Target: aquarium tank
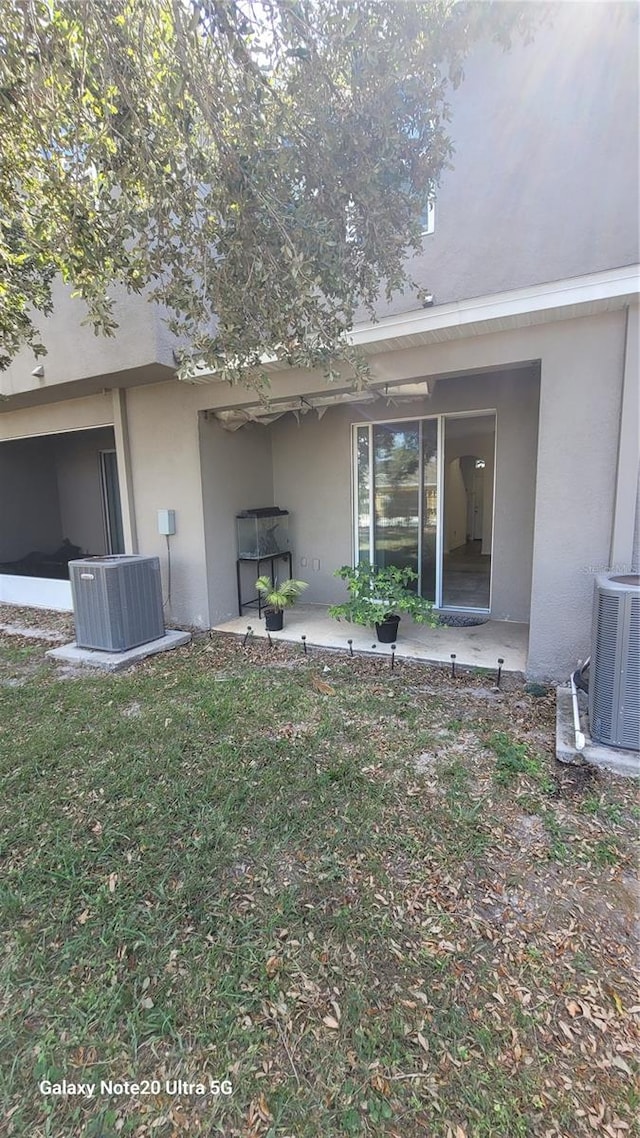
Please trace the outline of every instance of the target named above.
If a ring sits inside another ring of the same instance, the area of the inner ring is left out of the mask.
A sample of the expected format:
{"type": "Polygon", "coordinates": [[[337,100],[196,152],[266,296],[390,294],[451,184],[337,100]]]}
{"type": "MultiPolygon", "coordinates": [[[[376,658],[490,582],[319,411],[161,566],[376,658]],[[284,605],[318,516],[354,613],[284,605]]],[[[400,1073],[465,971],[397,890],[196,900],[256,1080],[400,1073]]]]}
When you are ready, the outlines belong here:
{"type": "Polygon", "coordinates": [[[238,557],[244,559],[256,559],[289,551],[289,539],[288,528],[289,512],[273,506],[243,510],[236,516],[238,557]]]}

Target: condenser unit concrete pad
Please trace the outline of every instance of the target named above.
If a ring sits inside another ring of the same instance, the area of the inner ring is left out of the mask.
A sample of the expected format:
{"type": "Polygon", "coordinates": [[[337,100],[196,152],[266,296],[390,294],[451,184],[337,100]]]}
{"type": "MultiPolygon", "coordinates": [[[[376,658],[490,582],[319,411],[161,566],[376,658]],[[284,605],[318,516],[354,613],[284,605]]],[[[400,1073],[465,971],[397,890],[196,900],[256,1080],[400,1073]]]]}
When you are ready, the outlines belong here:
{"type": "Polygon", "coordinates": [[[163,637],[121,652],[112,652],[78,647],[75,642],[48,651],[45,655],[56,662],[91,667],[111,672],[123,670],[152,655],[185,645],[191,641],[191,634],[171,629],[163,637]]]}
{"type": "Polygon", "coordinates": [[[579,765],[587,764],[606,769],[623,776],[640,777],[640,754],[636,751],[608,746],[594,741],[588,733],[588,718],[583,707],[580,708],[581,727],[586,739],[584,750],[580,751],[576,750],[573,717],[573,705],[571,691],[568,687],[557,687],[556,692],[557,703],[556,726],[556,756],[560,762],[579,765]]]}

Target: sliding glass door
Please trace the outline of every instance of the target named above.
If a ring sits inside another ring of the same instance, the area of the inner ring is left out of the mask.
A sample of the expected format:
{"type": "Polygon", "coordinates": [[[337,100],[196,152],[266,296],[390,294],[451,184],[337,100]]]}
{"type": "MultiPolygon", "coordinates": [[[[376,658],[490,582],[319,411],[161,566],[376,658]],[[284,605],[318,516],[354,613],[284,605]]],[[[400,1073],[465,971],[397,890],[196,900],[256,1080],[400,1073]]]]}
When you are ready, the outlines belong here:
{"type": "Polygon", "coordinates": [[[491,561],[495,416],[489,413],[481,415],[447,416],[361,425],[355,428],[354,477],[356,508],[356,560],[372,562],[378,569],[389,566],[410,567],[417,575],[416,590],[439,607],[488,609],[491,561]]]}
{"type": "Polygon", "coordinates": [[[120,554],[125,552],[121,505],[116,454],[115,450],[99,451],[104,524],[105,528],[106,548],[107,554],[120,554]]]}
{"type": "Polygon", "coordinates": [[[411,569],[417,573],[419,552],[419,481],[420,449],[419,426],[416,422],[415,423],[375,424],[373,428],[374,536],[375,557],[378,568],[393,566],[411,569]]]}

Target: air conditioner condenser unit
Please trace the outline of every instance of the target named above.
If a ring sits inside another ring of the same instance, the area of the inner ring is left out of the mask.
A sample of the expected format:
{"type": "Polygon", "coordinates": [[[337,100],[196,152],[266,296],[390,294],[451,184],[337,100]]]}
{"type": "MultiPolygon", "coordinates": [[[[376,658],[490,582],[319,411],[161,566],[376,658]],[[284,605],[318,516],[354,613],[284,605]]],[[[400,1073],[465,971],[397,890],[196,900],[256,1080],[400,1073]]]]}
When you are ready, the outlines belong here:
{"type": "Polygon", "coordinates": [[[589,672],[589,712],[590,734],[598,742],[625,749],[640,750],[640,575],[629,574],[613,576],[600,576],[596,579],[594,600],[591,661],[589,672]]]}
{"type": "Polygon", "coordinates": [[[162,591],[159,558],[139,555],[108,555],[70,561],[69,566],[78,647],[114,652],[120,652],[160,638],[165,634],[162,601],[162,591]]]}

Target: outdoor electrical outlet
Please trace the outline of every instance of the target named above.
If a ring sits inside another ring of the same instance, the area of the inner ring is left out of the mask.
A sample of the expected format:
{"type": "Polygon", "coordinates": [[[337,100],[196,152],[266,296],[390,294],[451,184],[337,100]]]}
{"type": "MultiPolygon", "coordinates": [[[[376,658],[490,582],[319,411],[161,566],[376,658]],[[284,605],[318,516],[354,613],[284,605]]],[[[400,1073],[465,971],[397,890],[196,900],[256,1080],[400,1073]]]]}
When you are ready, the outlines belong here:
{"type": "Polygon", "coordinates": [[[308,558],[304,556],[300,558],[300,564],[301,568],[307,568],[308,564],[308,558]]]}
{"type": "Polygon", "coordinates": [[[320,569],[320,560],[316,558],[314,558],[312,562],[312,567],[314,571],[319,571],[320,569]]]}

